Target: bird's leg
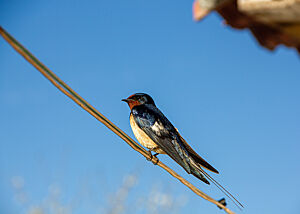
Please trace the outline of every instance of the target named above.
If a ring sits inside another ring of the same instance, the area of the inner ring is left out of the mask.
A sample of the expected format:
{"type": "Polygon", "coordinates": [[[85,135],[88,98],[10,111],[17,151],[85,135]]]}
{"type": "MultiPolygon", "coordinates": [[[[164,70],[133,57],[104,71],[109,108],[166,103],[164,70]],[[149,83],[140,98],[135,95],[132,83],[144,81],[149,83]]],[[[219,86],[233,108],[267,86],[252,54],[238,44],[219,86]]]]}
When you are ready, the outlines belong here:
{"type": "Polygon", "coordinates": [[[159,153],[155,153],[153,156],[158,157],[156,156],[160,154],[159,153]]]}

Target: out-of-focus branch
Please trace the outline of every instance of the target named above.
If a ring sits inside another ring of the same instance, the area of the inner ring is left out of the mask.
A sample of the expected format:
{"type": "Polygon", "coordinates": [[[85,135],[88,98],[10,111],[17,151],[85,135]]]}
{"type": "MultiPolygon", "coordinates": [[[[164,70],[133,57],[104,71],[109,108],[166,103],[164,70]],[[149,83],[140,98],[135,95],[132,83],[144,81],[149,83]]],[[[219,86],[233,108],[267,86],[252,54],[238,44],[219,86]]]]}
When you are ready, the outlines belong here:
{"type": "Polygon", "coordinates": [[[0,35],[21,55],[41,73],[55,86],[62,92],[70,98],[81,107],[101,122],[121,138],[130,146],[135,150],[141,154],[146,158],[159,166],[164,169],[170,174],[193,191],[194,193],[208,201],[209,201],[220,207],[230,214],[233,214],[233,212],[222,204],[212,198],[198,189],[167,166],[160,161],[155,157],[151,158],[147,151],[137,143],[119,128],[98,111],[86,101],[79,95],[57,76],[43,64],[35,57],[31,53],[9,34],[0,26],[0,35]]]}

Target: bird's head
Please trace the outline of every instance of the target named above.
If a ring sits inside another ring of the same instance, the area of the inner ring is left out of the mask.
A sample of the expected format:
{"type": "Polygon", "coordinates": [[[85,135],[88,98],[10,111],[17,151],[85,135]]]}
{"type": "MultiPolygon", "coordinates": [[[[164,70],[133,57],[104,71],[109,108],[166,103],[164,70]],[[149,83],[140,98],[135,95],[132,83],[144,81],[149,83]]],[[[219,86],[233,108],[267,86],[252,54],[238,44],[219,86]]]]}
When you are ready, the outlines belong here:
{"type": "Polygon", "coordinates": [[[146,104],[151,104],[155,106],[155,104],[153,100],[148,94],[142,93],[138,93],[134,94],[130,96],[126,99],[122,99],[122,101],[126,102],[129,106],[131,110],[134,106],[136,106],[146,104]]]}

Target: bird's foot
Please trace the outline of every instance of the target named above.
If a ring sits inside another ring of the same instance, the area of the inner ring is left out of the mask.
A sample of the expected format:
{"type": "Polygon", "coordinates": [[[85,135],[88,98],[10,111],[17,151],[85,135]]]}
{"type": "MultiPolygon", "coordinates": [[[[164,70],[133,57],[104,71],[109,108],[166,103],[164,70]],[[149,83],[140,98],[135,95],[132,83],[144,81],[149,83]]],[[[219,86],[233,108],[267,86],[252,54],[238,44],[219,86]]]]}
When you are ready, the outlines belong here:
{"type": "Polygon", "coordinates": [[[158,153],[155,153],[153,156],[151,150],[148,150],[148,153],[150,158],[147,157],[147,160],[150,161],[155,165],[157,165],[159,161],[159,159],[157,157],[158,153]]]}
{"type": "Polygon", "coordinates": [[[145,158],[149,161],[151,161],[153,157],[151,150],[148,150],[148,153],[149,157],[145,158]]]}

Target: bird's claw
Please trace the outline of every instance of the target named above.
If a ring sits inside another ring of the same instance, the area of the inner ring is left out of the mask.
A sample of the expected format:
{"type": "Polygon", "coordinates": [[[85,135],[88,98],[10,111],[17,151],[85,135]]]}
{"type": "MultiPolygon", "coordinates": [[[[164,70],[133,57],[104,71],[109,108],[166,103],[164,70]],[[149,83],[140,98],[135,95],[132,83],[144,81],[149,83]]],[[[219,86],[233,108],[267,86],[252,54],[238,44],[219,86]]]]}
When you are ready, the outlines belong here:
{"type": "Polygon", "coordinates": [[[148,152],[148,154],[150,158],[147,157],[146,159],[149,161],[150,161],[155,165],[157,165],[159,161],[159,160],[156,156],[159,154],[157,153],[153,155],[152,154],[150,149],[148,152]]]}
{"type": "Polygon", "coordinates": [[[145,158],[149,161],[151,161],[153,157],[151,150],[148,150],[148,154],[150,156],[145,158]]]}

